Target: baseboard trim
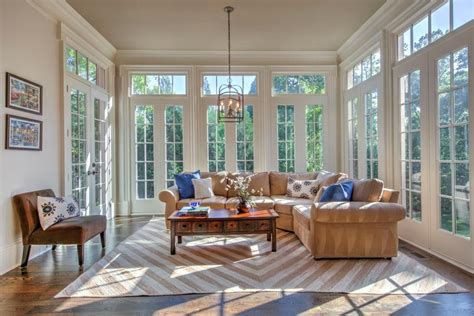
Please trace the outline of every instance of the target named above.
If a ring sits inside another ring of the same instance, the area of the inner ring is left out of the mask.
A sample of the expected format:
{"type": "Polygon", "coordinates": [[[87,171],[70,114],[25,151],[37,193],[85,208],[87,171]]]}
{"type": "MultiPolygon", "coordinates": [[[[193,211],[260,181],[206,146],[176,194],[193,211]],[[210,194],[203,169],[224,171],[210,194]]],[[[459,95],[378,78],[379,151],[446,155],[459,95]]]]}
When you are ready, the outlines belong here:
{"type": "Polygon", "coordinates": [[[459,268],[469,273],[474,275],[474,268],[470,267],[458,262],[455,260],[442,254],[431,249],[426,248],[406,239],[399,237],[399,239],[409,244],[426,252],[430,254],[459,268]]]}
{"type": "MultiPolygon", "coordinates": [[[[19,266],[21,262],[22,253],[23,249],[22,241],[18,241],[14,243],[6,246],[7,247],[0,248],[0,258],[3,258],[0,261],[0,276],[11,270],[19,266]]],[[[30,260],[42,254],[51,249],[51,245],[34,245],[31,249],[30,256],[30,260]]]]}

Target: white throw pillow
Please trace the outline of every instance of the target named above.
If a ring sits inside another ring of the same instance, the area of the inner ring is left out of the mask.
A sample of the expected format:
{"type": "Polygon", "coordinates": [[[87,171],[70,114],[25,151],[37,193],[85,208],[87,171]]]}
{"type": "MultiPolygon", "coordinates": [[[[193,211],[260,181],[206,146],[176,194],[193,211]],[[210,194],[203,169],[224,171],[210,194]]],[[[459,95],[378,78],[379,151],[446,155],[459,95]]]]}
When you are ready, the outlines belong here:
{"type": "Polygon", "coordinates": [[[194,188],[194,197],[197,199],[207,198],[216,196],[214,194],[214,193],[212,189],[212,179],[210,178],[205,178],[201,179],[192,179],[192,181],[194,188]]]}
{"type": "Polygon", "coordinates": [[[287,196],[291,197],[300,198],[310,199],[314,199],[317,193],[318,189],[320,185],[320,181],[316,180],[296,180],[290,177],[289,176],[287,187],[287,196]]]}
{"type": "Polygon", "coordinates": [[[42,197],[38,196],[37,200],[39,221],[43,230],[45,230],[49,227],[63,220],[71,217],[75,217],[80,215],[80,209],[76,200],[73,196],[64,197],[42,197]]]}

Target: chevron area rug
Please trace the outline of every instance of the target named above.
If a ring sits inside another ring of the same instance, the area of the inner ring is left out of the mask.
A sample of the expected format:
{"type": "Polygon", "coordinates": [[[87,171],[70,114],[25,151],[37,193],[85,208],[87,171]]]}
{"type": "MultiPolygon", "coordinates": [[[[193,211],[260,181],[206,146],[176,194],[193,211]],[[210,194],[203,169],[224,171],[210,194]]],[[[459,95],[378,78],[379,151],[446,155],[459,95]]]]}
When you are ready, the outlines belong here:
{"type": "Polygon", "coordinates": [[[153,219],[139,231],[125,240],[59,293],[56,297],[104,297],[149,296],[202,293],[273,291],[298,292],[326,292],[380,294],[416,294],[465,292],[463,288],[447,280],[418,262],[401,253],[390,261],[382,259],[344,260],[314,260],[294,234],[278,230],[278,252],[271,252],[271,243],[266,241],[266,235],[183,237],[183,244],[177,245],[177,254],[172,257],[169,253],[169,235],[166,230],[163,219],[153,219]]]}

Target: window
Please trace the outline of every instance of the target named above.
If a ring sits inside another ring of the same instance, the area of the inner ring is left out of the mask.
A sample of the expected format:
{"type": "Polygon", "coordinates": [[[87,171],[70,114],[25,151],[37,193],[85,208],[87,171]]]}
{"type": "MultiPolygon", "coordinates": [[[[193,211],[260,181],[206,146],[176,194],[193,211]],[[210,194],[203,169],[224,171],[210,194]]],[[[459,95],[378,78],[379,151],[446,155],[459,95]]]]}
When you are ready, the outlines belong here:
{"type": "Polygon", "coordinates": [[[155,194],[154,193],[154,117],[154,109],[152,105],[142,105],[135,108],[135,138],[136,160],[135,169],[136,167],[136,195],[137,199],[153,199],[155,194]]]}
{"type": "Polygon", "coordinates": [[[236,131],[237,135],[236,139],[237,153],[237,171],[242,172],[254,172],[254,120],[253,105],[245,105],[244,120],[236,125],[236,131]]]}
{"type": "Polygon", "coordinates": [[[218,120],[218,107],[215,105],[209,105],[207,111],[207,133],[208,161],[208,168],[209,172],[222,171],[226,170],[225,155],[225,147],[226,143],[225,134],[225,125],[223,122],[219,123],[218,120]]]}
{"type": "Polygon", "coordinates": [[[165,139],[166,157],[165,161],[166,165],[166,186],[169,187],[175,185],[174,178],[175,174],[183,172],[183,106],[171,105],[167,105],[165,111],[165,139]]]}
{"type": "Polygon", "coordinates": [[[400,112],[401,118],[401,148],[402,192],[402,201],[407,210],[406,216],[418,221],[422,221],[421,196],[421,119],[420,96],[420,71],[417,70],[400,78],[400,104],[401,108],[400,112]]]}
{"type": "Polygon", "coordinates": [[[162,74],[136,74],[132,76],[132,95],[186,95],[186,75],[162,74]]]}
{"type": "Polygon", "coordinates": [[[366,140],[366,146],[367,172],[366,174],[367,178],[378,178],[378,116],[378,94],[376,90],[373,91],[365,94],[365,106],[366,140]]]}
{"type": "Polygon", "coordinates": [[[367,80],[376,75],[380,72],[380,49],[378,49],[370,54],[366,56],[358,62],[351,68],[347,72],[347,89],[350,89],[355,86],[367,80]]]}
{"type": "Polygon", "coordinates": [[[358,158],[358,98],[354,98],[348,101],[348,154],[349,172],[351,177],[356,179],[359,177],[358,158]]]}
{"type": "Polygon", "coordinates": [[[99,67],[85,56],[80,53],[76,50],[70,47],[66,47],[65,57],[66,69],[69,72],[77,75],[83,79],[88,81],[95,85],[105,88],[105,71],[103,68],[99,67]]]}
{"type": "Polygon", "coordinates": [[[72,181],[73,195],[77,200],[81,209],[87,209],[88,205],[87,194],[88,190],[87,165],[87,141],[88,137],[87,128],[87,94],[79,90],[71,89],[71,137],[72,171],[71,177],[72,181]]]}
{"type": "Polygon", "coordinates": [[[449,0],[440,6],[432,10],[420,20],[398,35],[398,61],[407,57],[426,46],[430,43],[435,41],[451,31],[454,30],[470,21],[474,18],[474,2],[471,0],[449,0]],[[452,14],[450,14],[450,8],[452,8],[452,14]]]}
{"type": "Polygon", "coordinates": [[[325,75],[313,74],[315,75],[273,75],[273,95],[297,94],[301,94],[320,95],[326,93],[325,80],[325,75]]]}
{"type": "MultiPolygon", "coordinates": [[[[206,96],[215,95],[219,94],[219,87],[224,84],[228,84],[228,75],[204,75],[202,85],[202,95],[206,96]]],[[[257,95],[257,75],[231,75],[232,84],[242,87],[244,95],[257,95]]]]}
{"type": "Polygon", "coordinates": [[[468,49],[464,48],[437,60],[438,136],[439,141],[438,146],[439,180],[440,228],[460,236],[470,237],[470,174],[469,155],[470,151],[469,142],[469,116],[468,73],[468,49]]]}
{"type": "Polygon", "coordinates": [[[294,144],[295,146],[294,125],[294,105],[278,105],[277,112],[277,123],[278,137],[277,141],[278,145],[278,170],[281,172],[295,172],[295,151],[294,144]]]}
{"type": "Polygon", "coordinates": [[[307,105],[305,114],[306,120],[306,168],[308,172],[312,172],[322,170],[323,166],[323,128],[322,123],[323,109],[323,105],[307,105]]]}

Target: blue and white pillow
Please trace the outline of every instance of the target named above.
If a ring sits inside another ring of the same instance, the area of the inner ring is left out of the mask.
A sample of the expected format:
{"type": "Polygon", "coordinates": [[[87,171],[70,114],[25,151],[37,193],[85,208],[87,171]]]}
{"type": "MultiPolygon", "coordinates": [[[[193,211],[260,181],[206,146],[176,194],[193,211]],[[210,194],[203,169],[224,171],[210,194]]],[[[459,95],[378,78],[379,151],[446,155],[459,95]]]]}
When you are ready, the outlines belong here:
{"type": "Polygon", "coordinates": [[[80,209],[77,201],[74,196],[62,197],[42,197],[38,196],[37,200],[39,221],[43,230],[45,230],[51,226],[55,224],[68,218],[75,217],[80,215],[80,209]]]}

